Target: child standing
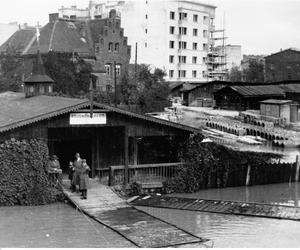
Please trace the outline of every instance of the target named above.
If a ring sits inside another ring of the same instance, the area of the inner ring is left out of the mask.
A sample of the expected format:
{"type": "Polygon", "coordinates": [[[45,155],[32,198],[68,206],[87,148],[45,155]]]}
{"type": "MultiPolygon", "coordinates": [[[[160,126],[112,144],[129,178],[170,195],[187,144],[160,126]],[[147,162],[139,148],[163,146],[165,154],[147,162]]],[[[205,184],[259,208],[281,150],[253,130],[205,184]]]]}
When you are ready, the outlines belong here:
{"type": "Polygon", "coordinates": [[[89,187],[89,176],[88,174],[90,170],[90,168],[87,164],[85,159],[82,160],[82,165],[80,171],[80,175],[79,173],[80,179],[79,188],[82,194],[82,198],[80,199],[87,199],[87,190],[89,187]]]}

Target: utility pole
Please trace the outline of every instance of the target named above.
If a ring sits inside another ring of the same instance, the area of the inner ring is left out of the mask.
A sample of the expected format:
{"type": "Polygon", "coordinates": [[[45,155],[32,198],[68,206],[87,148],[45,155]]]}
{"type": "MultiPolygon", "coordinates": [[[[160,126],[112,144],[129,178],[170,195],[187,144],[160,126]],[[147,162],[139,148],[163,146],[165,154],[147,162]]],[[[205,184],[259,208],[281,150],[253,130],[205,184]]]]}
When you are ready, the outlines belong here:
{"type": "Polygon", "coordinates": [[[137,83],[137,54],[138,48],[138,44],[136,41],[135,48],[135,65],[134,69],[135,81],[135,86],[137,83]]]}
{"type": "Polygon", "coordinates": [[[116,66],[116,61],[114,61],[114,85],[115,99],[115,107],[117,107],[117,81],[116,66]]]}

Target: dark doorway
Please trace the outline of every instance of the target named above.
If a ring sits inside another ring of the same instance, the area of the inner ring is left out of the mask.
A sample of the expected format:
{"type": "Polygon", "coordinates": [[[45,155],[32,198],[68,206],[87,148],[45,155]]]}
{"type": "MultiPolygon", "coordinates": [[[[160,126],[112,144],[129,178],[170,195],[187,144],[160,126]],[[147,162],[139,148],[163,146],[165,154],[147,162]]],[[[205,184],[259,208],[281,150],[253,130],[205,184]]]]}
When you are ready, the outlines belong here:
{"type": "Polygon", "coordinates": [[[74,157],[77,152],[81,154],[80,155],[82,159],[86,159],[89,166],[91,166],[91,142],[88,140],[65,140],[63,141],[59,141],[53,142],[53,154],[57,155],[59,159],[63,172],[66,173],[68,172],[69,161],[74,161],[74,157]]]}

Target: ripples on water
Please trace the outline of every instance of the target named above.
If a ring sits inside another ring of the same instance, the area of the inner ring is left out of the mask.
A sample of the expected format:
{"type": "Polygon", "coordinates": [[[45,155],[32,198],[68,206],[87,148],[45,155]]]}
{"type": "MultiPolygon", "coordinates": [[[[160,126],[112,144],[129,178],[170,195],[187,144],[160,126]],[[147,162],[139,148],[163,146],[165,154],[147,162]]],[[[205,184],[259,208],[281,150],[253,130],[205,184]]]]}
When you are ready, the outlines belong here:
{"type": "Polygon", "coordinates": [[[300,223],[295,221],[262,218],[209,213],[169,209],[142,207],[138,208],[142,210],[188,231],[195,234],[200,237],[211,239],[214,243],[214,247],[220,247],[218,248],[229,247],[233,248],[236,247],[289,247],[300,247],[300,239],[299,235],[300,229],[300,223]]]}

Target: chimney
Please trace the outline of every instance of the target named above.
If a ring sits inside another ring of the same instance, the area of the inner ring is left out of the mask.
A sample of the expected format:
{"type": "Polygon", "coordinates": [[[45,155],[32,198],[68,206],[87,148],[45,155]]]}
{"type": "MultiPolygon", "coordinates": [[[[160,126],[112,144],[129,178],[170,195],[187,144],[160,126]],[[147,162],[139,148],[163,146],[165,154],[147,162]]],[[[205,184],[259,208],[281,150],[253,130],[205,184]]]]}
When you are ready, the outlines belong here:
{"type": "Polygon", "coordinates": [[[56,22],[59,18],[59,13],[52,13],[50,14],[49,15],[49,23],[52,23],[56,22]]]}
{"type": "Polygon", "coordinates": [[[117,17],[117,13],[115,9],[112,9],[109,13],[109,18],[116,18],[117,17]]]}

